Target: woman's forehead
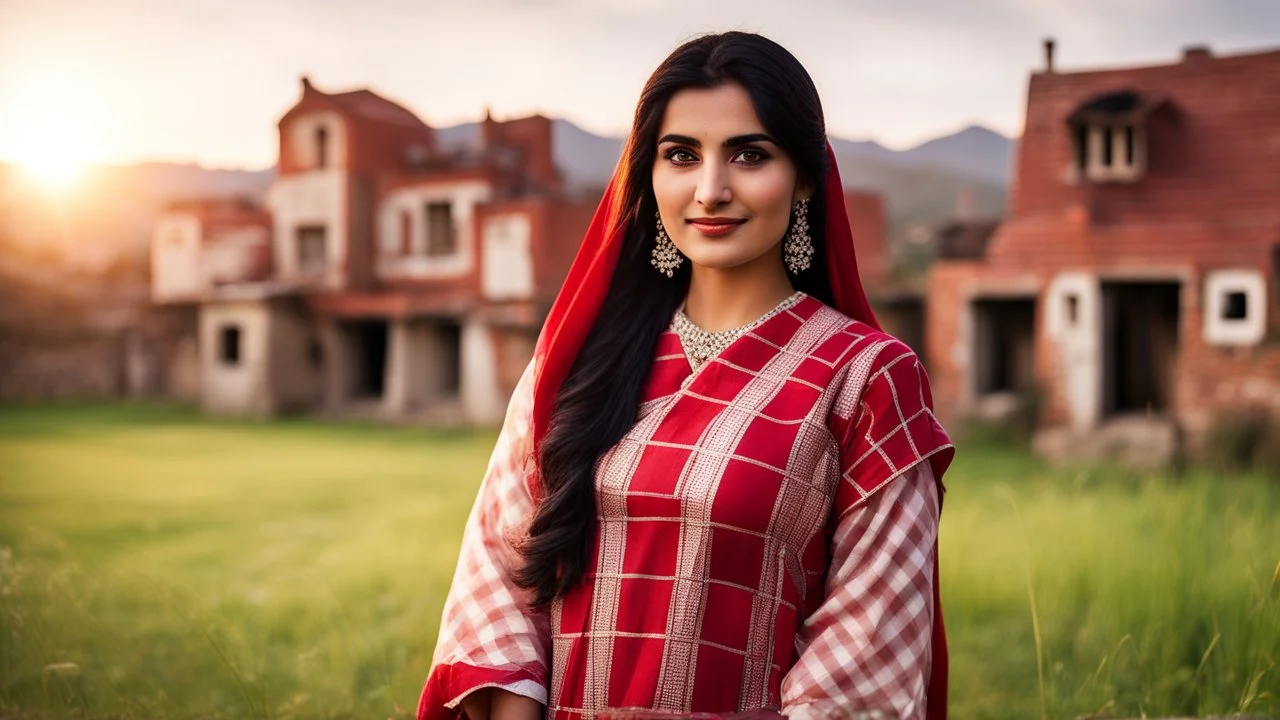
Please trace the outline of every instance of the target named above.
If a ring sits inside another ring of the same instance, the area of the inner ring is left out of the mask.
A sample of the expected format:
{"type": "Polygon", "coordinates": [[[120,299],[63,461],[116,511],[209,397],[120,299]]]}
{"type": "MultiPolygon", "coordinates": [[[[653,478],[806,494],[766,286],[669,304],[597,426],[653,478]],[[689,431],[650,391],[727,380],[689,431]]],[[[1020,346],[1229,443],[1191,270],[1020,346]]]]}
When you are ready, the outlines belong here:
{"type": "Polygon", "coordinates": [[[766,132],[756,113],[749,94],[739,85],[730,83],[708,88],[686,88],[675,93],[667,104],[659,133],[659,138],[669,134],[691,137],[702,142],[718,144],[731,137],[762,133],[766,132]]]}

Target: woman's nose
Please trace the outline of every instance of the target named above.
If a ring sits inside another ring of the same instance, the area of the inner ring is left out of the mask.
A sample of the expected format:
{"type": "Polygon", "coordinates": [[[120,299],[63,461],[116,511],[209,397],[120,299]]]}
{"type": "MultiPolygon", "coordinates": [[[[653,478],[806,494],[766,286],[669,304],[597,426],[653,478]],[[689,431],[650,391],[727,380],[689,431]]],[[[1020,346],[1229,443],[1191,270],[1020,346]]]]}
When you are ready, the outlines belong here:
{"type": "Polygon", "coordinates": [[[695,195],[696,202],[708,210],[728,202],[732,199],[732,194],[728,183],[727,170],[717,163],[708,162],[703,165],[695,195]]]}

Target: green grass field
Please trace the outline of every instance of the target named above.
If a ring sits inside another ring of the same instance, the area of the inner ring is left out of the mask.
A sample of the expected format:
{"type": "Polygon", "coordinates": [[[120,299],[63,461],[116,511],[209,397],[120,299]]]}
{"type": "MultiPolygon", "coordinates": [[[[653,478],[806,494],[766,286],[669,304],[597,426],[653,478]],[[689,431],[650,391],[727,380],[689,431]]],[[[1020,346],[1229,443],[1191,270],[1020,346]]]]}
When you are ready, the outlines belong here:
{"type": "MultiPolygon", "coordinates": [[[[187,718],[378,718],[410,716],[424,677],[462,526],[495,435],[297,422],[227,422],[204,419],[187,410],[144,406],[90,407],[0,408],[0,717],[187,718]]],[[[1115,471],[1048,471],[1021,452],[990,445],[963,448],[950,477],[942,530],[944,604],[952,649],[952,717],[959,718],[1280,714],[1280,484],[1259,477],[1147,476],[1115,471]]]]}

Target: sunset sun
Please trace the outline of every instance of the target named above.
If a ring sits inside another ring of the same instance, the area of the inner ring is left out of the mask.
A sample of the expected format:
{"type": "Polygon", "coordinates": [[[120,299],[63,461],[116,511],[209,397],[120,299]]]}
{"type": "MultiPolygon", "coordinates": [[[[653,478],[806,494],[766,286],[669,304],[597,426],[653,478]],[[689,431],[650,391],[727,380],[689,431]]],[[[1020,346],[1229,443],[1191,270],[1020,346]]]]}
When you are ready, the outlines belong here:
{"type": "Polygon", "coordinates": [[[39,184],[54,189],[65,189],[73,186],[82,174],[84,163],[72,149],[60,145],[58,141],[51,138],[49,142],[33,144],[30,153],[18,159],[18,163],[25,173],[39,184]]]}
{"type": "Polygon", "coordinates": [[[11,149],[6,159],[13,161],[36,183],[50,190],[66,190],[72,187],[80,177],[87,162],[93,160],[95,131],[90,93],[65,78],[45,77],[32,79],[21,88],[21,100],[12,106],[4,132],[8,137],[11,149]]]}

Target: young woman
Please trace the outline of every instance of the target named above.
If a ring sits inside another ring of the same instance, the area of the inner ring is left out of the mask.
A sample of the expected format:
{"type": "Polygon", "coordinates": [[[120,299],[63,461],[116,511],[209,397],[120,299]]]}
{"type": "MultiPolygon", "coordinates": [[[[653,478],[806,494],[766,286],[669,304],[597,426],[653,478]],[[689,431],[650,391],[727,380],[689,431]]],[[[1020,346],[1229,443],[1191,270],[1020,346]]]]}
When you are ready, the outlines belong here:
{"type": "Polygon", "coordinates": [[[945,717],[946,649],[938,598],[936,544],[942,475],[952,456],[951,443],[931,412],[927,380],[914,353],[878,328],[859,281],[841,187],[815,86],[795,57],[759,35],[734,32],[698,38],[679,47],[656,70],[643,90],[622,160],[540,336],[534,360],[518,385],[468,525],[418,716],[423,719],[530,720],[546,715],[574,720],[635,711],[783,714],[790,718],[945,717]]]}

